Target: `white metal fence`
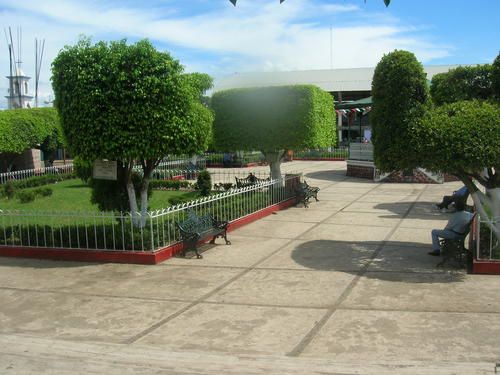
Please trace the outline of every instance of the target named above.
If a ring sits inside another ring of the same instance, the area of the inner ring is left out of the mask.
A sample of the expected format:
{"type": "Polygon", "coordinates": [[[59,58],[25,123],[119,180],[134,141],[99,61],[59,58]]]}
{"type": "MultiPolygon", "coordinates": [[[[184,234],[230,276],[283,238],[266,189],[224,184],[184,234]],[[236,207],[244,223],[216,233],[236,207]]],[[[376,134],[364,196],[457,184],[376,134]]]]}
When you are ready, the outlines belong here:
{"type": "MultiPolygon", "coordinates": [[[[475,222],[476,246],[476,259],[481,260],[500,260],[500,242],[488,225],[486,224],[486,220],[478,216],[475,222]]],[[[498,226],[500,221],[500,216],[491,221],[491,224],[498,226]]]]}
{"type": "Polygon", "coordinates": [[[34,169],[22,170],[12,172],[0,173],[0,184],[4,184],[8,181],[23,180],[32,177],[46,175],[56,175],[64,173],[73,173],[73,164],[67,164],[55,167],[47,167],[34,169]]]}
{"type": "Polygon", "coordinates": [[[241,189],[233,189],[226,192],[156,211],[148,212],[144,227],[140,228],[134,226],[130,213],[104,212],[100,213],[56,212],[0,211],[0,246],[17,247],[65,248],[95,250],[112,250],[153,251],[179,242],[179,234],[176,224],[186,218],[188,208],[200,215],[211,214],[215,219],[231,222],[294,197],[294,186],[301,177],[297,175],[288,175],[280,179],[261,183],[241,189]]]}

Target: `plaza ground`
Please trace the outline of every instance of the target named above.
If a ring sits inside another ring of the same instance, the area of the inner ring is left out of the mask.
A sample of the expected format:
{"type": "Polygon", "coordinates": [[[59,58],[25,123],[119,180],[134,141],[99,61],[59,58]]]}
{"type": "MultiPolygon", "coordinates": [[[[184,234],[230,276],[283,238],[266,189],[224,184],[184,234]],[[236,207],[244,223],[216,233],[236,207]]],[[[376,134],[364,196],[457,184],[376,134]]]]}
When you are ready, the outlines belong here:
{"type": "Polygon", "coordinates": [[[428,255],[431,229],[444,227],[449,216],[434,209],[433,204],[460,186],[457,182],[440,185],[375,183],[345,176],[346,162],[291,162],[282,167],[288,171],[302,171],[309,184],[320,187],[319,202],[312,202],[307,210],[300,206],[284,210],[230,233],[231,247],[221,241],[204,247],[203,260],[174,258],[155,266],[82,263],[0,258],[0,374],[361,374],[493,374],[496,362],[500,362],[500,276],[469,275],[461,271],[435,268],[440,259],[428,255]]]}

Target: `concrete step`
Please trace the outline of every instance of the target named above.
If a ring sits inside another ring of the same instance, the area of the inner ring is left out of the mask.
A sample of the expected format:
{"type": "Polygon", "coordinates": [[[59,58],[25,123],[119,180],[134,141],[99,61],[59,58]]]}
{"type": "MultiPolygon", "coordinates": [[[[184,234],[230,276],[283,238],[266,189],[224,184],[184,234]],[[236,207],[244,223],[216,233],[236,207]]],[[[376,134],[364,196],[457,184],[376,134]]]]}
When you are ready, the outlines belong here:
{"type": "Polygon", "coordinates": [[[298,358],[279,356],[254,355],[216,354],[205,352],[175,352],[139,345],[79,342],[13,335],[0,335],[0,374],[35,374],[39,375],[88,374],[124,375],[129,374],[158,374],[181,375],[194,374],[217,375],[267,375],[274,374],[305,375],[464,375],[495,374],[495,363],[474,363],[420,362],[416,361],[396,363],[381,360],[376,363],[365,363],[360,359],[360,363],[343,363],[332,360],[311,358],[298,358]]]}

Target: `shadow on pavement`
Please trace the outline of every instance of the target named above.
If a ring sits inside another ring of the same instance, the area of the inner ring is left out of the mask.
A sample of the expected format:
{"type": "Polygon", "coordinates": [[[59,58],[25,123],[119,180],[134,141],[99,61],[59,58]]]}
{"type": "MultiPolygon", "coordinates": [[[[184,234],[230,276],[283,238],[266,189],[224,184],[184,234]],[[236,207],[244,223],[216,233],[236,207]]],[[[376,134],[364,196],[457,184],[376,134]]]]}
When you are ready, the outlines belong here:
{"type": "Polygon", "coordinates": [[[59,260],[45,260],[30,258],[22,258],[0,257],[0,267],[5,266],[11,267],[44,269],[57,268],[81,267],[94,266],[98,265],[103,263],[85,262],[79,262],[59,260]]]}
{"type": "Polygon", "coordinates": [[[464,272],[445,272],[448,271],[461,271],[456,268],[436,268],[437,264],[441,261],[441,257],[434,257],[427,254],[430,248],[417,243],[390,241],[386,242],[383,249],[372,259],[375,251],[381,242],[371,241],[359,242],[355,243],[343,241],[325,240],[314,240],[299,244],[292,252],[292,258],[297,264],[310,269],[324,271],[339,271],[357,275],[368,266],[367,271],[362,277],[372,278],[395,282],[402,281],[416,283],[437,283],[460,282],[465,276],[464,272]]]}

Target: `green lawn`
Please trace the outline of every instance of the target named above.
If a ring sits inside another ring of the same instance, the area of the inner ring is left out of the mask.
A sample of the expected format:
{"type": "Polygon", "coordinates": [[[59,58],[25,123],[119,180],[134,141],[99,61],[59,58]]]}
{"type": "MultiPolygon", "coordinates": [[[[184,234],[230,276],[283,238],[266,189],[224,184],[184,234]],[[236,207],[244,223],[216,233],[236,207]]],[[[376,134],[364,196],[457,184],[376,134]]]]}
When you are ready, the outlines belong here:
{"type": "MultiPolygon", "coordinates": [[[[16,198],[9,200],[5,198],[0,198],[0,209],[5,210],[53,211],[67,211],[72,212],[76,211],[85,212],[98,212],[97,206],[90,203],[91,189],[79,179],[73,179],[60,182],[56,184],[46,185],[54,190],[52,196],[46,197],[42,197],[38,196],[33,202],[26,203],[22,203],[16,198]]],[[[182,198],[190,198],[194,199],[198,196],[196,192],[180,191],[159,191],[154,191],[150,200],[150,210],[156,210],[170,206],[168,200],[173,197],[182,198]]]]}

